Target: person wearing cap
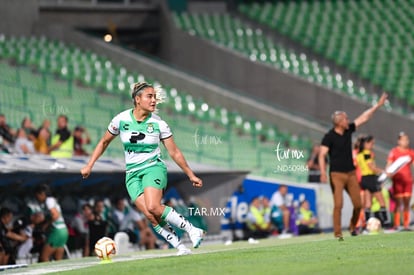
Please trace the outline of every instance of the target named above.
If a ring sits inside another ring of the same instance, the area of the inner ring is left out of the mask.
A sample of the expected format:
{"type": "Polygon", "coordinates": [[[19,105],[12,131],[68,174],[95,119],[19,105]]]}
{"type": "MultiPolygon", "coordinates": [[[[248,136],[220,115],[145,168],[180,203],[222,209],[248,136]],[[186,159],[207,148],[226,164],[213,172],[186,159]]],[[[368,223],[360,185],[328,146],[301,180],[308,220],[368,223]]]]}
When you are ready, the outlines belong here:
{"type": "Polygon", "coordinates": [[[86,144],[90,144],[91,142],[90,136],[85,128],[80,126],[76,126],[73,133],[74,143],[74,155],[77,156],[87,156],[89,155],[83,147],[86,144]]]}
{"type": "Polygon", "coordinates": [[[134,107],[126,110],[115,116],[109,124],[106,132],[95,148],[86,166],[81,169],[82,178],[87,178],[90,174],[95,163],[104,152],[108,146],[116,137],[120,136],[124,147],[126,166],[126,186],[130,197],[137,207],[150,221],[155,231],[165,239],[174,247],[178,249],[177,255],[183,255],[192,254],[190,250],[181,242],[169,224],[186,231],[189,235],[194,248],[198,248],[203,239],[204,231],[194,226],[172,208],[161,203],[163,192],[167,186],[167,168],[161,157],[160,142],[166,148],[171,158],[184,172],[194,187],[199,188],[203,186],[202,180],[198,178],[189,166],[181,151],[176,144],[168,124],[155,113],[157,104],[162,101],[162,90],[145,82],[134,84],[131,94],[134,107]]]}
{"type": "Polygon", "coordinates": [[[412,159],[397,171],[392,177],[392,186],[393,196],[395,200],[396,204],[394,214],[394,229],[400,229],[401,221],[401,213],[403,220],[403,230],[409,230],[410,220],[410,204],[412,192],[413,184],[413,179],[411,171],[411,166],[414,162],[414,150],[411,149],[409,145],[410,143],[409,136],[404,132],[400,132],[398,136],[397,142],[397,146],[390,150],[388,155],[386,167],[390,166],[394,161],[401,157],[408,156],[412,159]]]}
{"type": "Polygon", "coordinates": [[[387,94],[383,93],[375,105],[365,111],[352,122],[350,122],[347,113],[343,111],[337,111],[333,113],[331,117],[333,126],[324,136],[322,140],[319,156],[319,162],[321,173],[321,182],[324,183],[328,182],[326,167],[326,157],[329,156],[329,167],[330,185],[332,190],[334,203],[333,214],[333,219],[334,235],[339,241],[343,241],[341,222],[341,215],[343,204],[343,191],[346,190],[350,197],[353,205],[353,211],[349,226],[349,230],[352,236],[357,235],[356,228],[362,206],[360,195],[360,188],[356,174],[352,153],[352,133],[359,127],[367,122],[380,107],[384,105],[387,99],[387,94]]]}

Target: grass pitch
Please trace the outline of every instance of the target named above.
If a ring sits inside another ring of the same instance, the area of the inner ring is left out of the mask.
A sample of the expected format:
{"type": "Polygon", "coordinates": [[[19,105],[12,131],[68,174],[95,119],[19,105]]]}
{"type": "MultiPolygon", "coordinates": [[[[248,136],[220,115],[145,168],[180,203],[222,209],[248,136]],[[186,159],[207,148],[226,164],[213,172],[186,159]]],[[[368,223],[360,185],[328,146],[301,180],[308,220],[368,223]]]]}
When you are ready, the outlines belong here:
{"type": "Polygon", "coordinates": [[[206,245],[194,250],[192,255],[177,257],[174,250],[162,251],[143,251],[124,256],[115,256],[110,264],[101,264],[97,258],[87,258],[42,264],[36,264],[23,269],[5,272],[24,274],[37,274],[55,272],[59,274],[114,274],[118,275],[143,274],[207,274],[211,275],[222,274],[344,274],[414,274],[414,232],[401,232],[393,234],[363,235],[355,237],[345,237],[345,241],[339,242],[330,234],[317,235],[287,239],[271,239],[261,240],[259,244],[250,244],[246,242],[238,242],[228,246],[222,244],[206,245]]]}

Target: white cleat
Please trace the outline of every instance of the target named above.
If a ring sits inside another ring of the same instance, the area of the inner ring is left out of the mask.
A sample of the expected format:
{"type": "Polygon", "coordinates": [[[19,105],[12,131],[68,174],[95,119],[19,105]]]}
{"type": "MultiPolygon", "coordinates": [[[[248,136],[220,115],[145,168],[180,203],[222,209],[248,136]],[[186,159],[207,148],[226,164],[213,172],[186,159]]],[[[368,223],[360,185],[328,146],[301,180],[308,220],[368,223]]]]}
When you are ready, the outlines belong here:
{"type": "Polygon", "coordinates": [[[193,228],[189,234],[189,236],[192,242],[194,248],[198,248],[200,245],[202,241],[205,234],[205,232],[201,229],[194,227],[193,228]]]}
{"type": "Polygon", "coordinates": [[[190,255],[192,254],[192,251],[189,249],[185,247],[183,248],[178,249],[178,252],[176,254],[177,256],[190,255]]]}

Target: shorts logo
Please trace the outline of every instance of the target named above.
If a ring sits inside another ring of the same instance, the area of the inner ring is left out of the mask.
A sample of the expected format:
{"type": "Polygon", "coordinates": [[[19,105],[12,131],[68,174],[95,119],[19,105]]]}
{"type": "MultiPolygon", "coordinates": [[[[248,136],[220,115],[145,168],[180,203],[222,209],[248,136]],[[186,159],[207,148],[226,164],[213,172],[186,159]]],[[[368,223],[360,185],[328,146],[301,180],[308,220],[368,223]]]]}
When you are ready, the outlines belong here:
{"type": "Polygon", "coordinates": [[[155,183],[158,185],[160,185],[161,181],[160,179],[155,179],[154,182],[155,183]]]}
{"type": "Polygon", "coordinates": [[[149,123],[147,126],[146,132],[147,131],[149,133],[153,133],[154,132],[154,128],[152,123],[149,123]]]}

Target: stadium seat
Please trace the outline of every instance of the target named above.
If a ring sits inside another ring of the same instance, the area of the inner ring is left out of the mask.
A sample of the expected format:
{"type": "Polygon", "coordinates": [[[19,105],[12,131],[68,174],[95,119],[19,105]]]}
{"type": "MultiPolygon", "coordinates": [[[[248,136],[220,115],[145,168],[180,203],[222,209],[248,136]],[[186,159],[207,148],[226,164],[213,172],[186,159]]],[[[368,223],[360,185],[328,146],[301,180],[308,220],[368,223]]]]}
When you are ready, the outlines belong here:
{"type": "MultiPolygon", "coordinates": [[[[412,64],[414,57],[407,49],[414,43],[414,36],[410,28],[414,11],[414,4],[410,1],[354,1],[278,1],[273,3],[269,2],[263,3],[239,4],[238,11],[258,22],[278,30],[296,41],[331,60],[352,72],[358,74],[363,78],[384,89],[400,101],[406,95],[401,90],[405,83],[403,79],[394,79],[395,74],[403,74],[411,70],[407,64],[412,64]]],[[[350,88],[338,83],[331,86],[339,90],[341,87],[350,88]]],[[[410,98],[405,97],[409,106],[413,107],[410,98]]]]}
{"type": "MultiPolygon", "coordinates": [[[[129,91],[130,85],[137,81],[147,81],[155,85],[159,84],[156,80],[135,72],[131,72],[103,57],[91,52],[85,52],[71,45],[66,45],[59,41],[50,41],[43,37],[17,38],[0,37],[0,88],[7,93],[0,93],[0,111],[5,114],[12,127],[17,128],[25,116],[31,117],[37,126],[46,118],[50,119],[54,130],[57,115],[64,114],[68,116],[70,128],[81,125],[86,127],[92,139],[92,144],[86,147],[89,152],[93,149],[93,145],[101,138],[109,122],[116,113],[131,106],[129,91]],[[33,52],[32,58],[19,58],[15,49],[25,49],[20,52],[33,52]],[[2,59],[9,61],[18,65],[11,65],[2,59]],[[106,88],[107,80],[111,81],[106,88]]],[[[274,158],[274,142],[284,136],[286,139],[289,134],[277,131],[272,139],[262,139],[262,135],[270,126],[257,121],[247,119],[240,113],[218,106],[212,106],[201,98],[196,98],[161,82],[166,89],[169,99],[165,104],[160,106],[160,113],[172,127],[176,141],[189,159],[222,167],[251,170],[253,174],[260,174],[272,169],[273,162],[263,160],[274,158]],[[264,153],[258,154],[259,149],[264,153]]],[[[298,61],[297,67],[302,66],[297,55],[287,55],[284,50],[274,46],[270,40],[263,40],[260,31],[242,28],[242,23],[215,14],[215,17],[205,16],[193,21],[198,23],[197,28],[215,28],[219,26],[224,28],[222,32],[209,32],[216,39],[226,39],[247,53],[250,45],[265,50],[270,53],[257,57],[267,61],[272,59],[298,61]]],[[[105,156],[121,157],[123,149],[120,143],[116,143],[106,151],[105,156]]],[[[305,177],[299,178],[295,176],[294,180],[305,181],[305,177]]]]}

